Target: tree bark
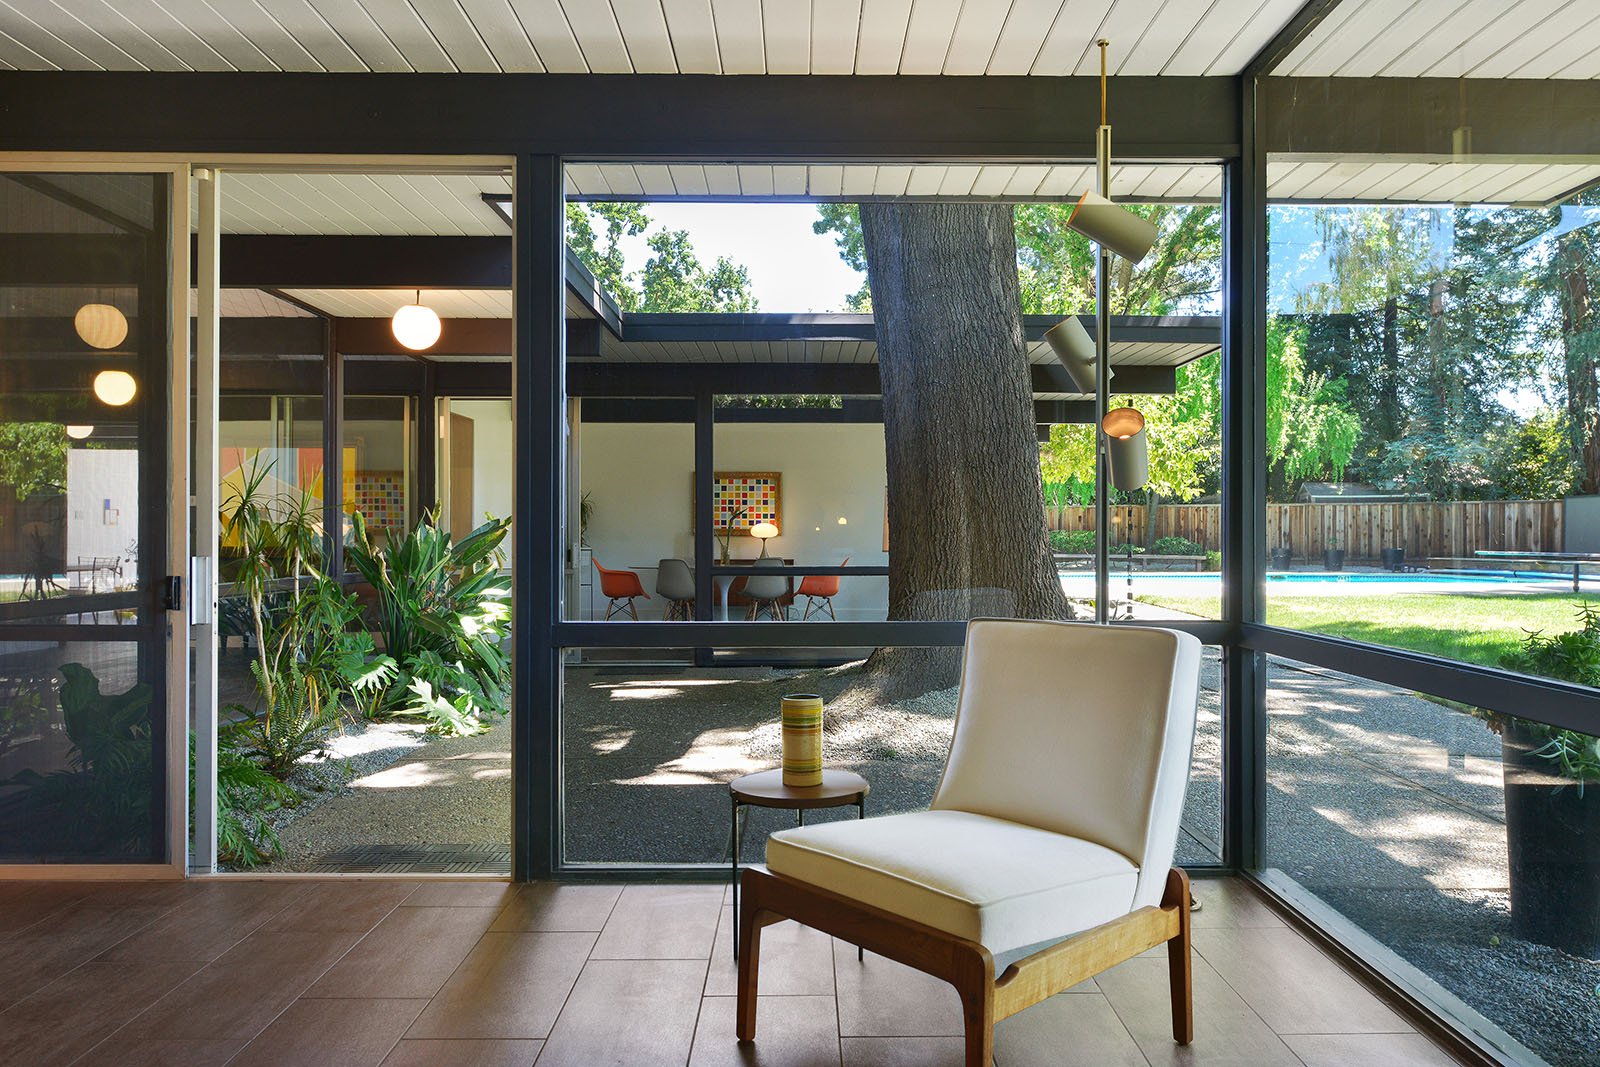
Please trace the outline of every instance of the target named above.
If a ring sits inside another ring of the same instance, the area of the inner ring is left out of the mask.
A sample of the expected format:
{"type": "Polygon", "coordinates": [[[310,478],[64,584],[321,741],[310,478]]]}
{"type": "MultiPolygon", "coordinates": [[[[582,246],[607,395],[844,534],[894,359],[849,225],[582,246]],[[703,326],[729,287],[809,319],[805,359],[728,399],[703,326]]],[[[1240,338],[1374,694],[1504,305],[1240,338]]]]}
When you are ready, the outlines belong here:
{"type": "Polygon", "coordinates": [[[1600,384],[1597,380],[1596,362],[1600,355],[1600,340],[1593,321],[1589,278],[1582,246],[1569,236],[1558,243],[1563,346],[1572,457],[1578,469],[1576,491],[1581,494],[1600,494],[1600,384]]]}
{"type": "MultiPolygon", "coordinates": [[[[860,208],[875,319],[883,400],[890,533],[889,618],[899,620],[949,620],[994,615],[1050,619],[1071,617],[1048,544],[1029,371],[1021,327],[1012,212],[1009,205],[869,203],[860,208]]],[[[879,649],[868,666],[878,688],[900,695],[950,686],[959,666],[959,649],[879,649]]]]}

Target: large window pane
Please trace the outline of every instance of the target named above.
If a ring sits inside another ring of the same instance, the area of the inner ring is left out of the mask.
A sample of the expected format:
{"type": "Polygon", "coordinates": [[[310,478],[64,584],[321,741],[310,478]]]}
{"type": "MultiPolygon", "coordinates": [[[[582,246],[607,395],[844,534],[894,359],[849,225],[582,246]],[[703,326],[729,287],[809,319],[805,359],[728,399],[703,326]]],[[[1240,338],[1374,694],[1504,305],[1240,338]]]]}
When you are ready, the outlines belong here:
{"type": "Polygon", "coordinates": [[[1306,664],[1268,659],[1268,817],[1265,864],[1447,991],[1445,1010],[1484,1030],[1479,1016],[1555,1064],[1595,1063],[1592,1008],[1600,943],[1600,856],[1595,850],[1600,813],[1593,737],[1552,730],[1509,717],[1482,718],[1444,701],[1306,664]]]}
{"type": "Polygon", "coordinates": [[[414,402],[410,397],[376,397],[346,396],[343,447],[344,506],[347,514],[360,511],[375,545],[409,531],[416,514],[414,474],[415,441],[414,402]]]}

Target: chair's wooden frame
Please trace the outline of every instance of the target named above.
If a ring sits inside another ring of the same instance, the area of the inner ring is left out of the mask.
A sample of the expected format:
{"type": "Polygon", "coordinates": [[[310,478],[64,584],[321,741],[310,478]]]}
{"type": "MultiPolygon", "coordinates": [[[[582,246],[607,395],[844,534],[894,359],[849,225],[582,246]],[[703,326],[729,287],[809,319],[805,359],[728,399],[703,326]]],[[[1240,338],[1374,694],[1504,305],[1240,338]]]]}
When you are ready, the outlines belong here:
{"type": "Polygon", "coordinates": [[[737,994],[737,1036],[742,1043],[755,1040],[760,928],[789,918],[951,983],[962,1001],[967,1067],[990,1067],[995,1023],[1156,946],[1167,945],[1174,1041],[1185,1046],[1193,1039],[1190,892],[1188,874],[1177,867],[1170,870],[1160,906],[1144,907],[1016,961],[996,978],[992,953],[982,945],[755,866],[743,871],[737,994]]]}

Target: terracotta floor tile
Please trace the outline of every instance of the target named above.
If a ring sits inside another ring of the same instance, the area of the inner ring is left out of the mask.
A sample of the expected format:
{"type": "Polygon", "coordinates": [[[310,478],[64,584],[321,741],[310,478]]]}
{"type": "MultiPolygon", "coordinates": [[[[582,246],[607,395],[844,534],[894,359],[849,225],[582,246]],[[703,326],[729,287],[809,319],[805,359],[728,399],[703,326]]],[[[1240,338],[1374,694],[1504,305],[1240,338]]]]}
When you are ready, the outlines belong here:
{"type": "Polygon", "coordinates": [[[736,998],[717,996],[703,998],[688,1067],[841,1067],[835,1002],[832,996],[760,996],[757,1001],[757,1040],[743,1046],[736,1040],[736,998]]]}
{"type": "Polygon", "coordinates": [[[842,1067],[964,1067],[965,1059],[963,1038],[947,1037],[850,1038],[841,1039],[842,1067]]]}
{"type": "Polygon", "coordinates": [[[1345,1067],[1352,1064],[1381,1064],[1385,1067],[1449,1067],[1456,1061],[1426,1037],[1418,1033],[1395,1034],[1288,1035],[1283,1038],[1285,1042],[1307,1067],[1345,1067]]]}
{"type": "Polygon", "coordinates": [[[1050,998],[998,1023],[995,1036],[995,1060],[1005,1067],[1147,1067],[1147,1059],[1103,995],[1061,994],[1050,998]]]}
{"type": "Polygon", "coordinates": [[[595,937],[587,933],[489,933],[484,935],[407,1033],[408,1038],[468,1038],[541,1039],[547,1037],[584,965],[595,937]]]}
{"type": "Polygon", "coordinates": [[[419,883],[397,881],[353,879],[310,883],[303,894],[262,928],[269,932],[366,932],[416,891],[419,883]]]}
{"type": "Polygon", "coordinates": [[[584,968],[541,1053],[538,1067],[597,1067],[610,1064],[627,1065],[683,1064],[691,1051],[707,964],[702,960],[591,960],[584,968]]]}
{"type": "Polygon", "coordinates": [[[534,1040],[432,1039],[425,1040],[407,1039],[399,1042],[382,1063],[382,1067],[532,1067],[542,1047],[542,1042],[534,1040]]]}
{"type": "MultiPolygon", "coordinates": [[[[759,973],[759,993],[764,996],[834,996],[832,937],[789,920],[763,928],[761,932],[761,955],[759,973]]],[[[731,996],[737,992],[737,964],[732,955],[732,907],[724,908],[705,989],[706,996],[731,996]]]]}
{"type": "Polygon", "coordinates": [[[273,933],[257,931],[159,1000],[114,1037],[137,1039],[234,1039],[248,1042],[293,1002],[358,940],[354,933],[273,933]]]}
{"type": "Polygon", "coordinates": [[[199,962],[137,961],[117,963],[87,962],[0,1014],[0,1064],[28,1064],[37,1067],[70,1063],[201,968],[199,962]]]}
{"type": "Polygon", "coordinates": [[[502,908],[518,894],[519,886],[502,881],[442,882],[438,880],[423,883],[402,902],[402,906],[467,907],[483,907],[502,908]]]}
{"type": "Polygon", "coordinates": [[[595,959],[688,959],[705,960],[709,958],[721,911],[721,887],[708,885],[627,885],[604,927],[593,953],[595,959]]]}
{"type": "Polygon", "coordinates": [[[544,882],[521,885],[497,918],[492,929],[498,932],[601,932],[622,893],[622,887],[580,884],[559,884],[544,882]]]}
{"type": "Polygon", "coordinates": [[[424,1000],[386,999],[357,1000],[301,1000],[294,1003],[240,1051],[229,1067],[378,1067],[424,1007],[424,1000]]]}
{"type": "Polygon", "coordinates": [[[1195,1040],[1189,1047],[1180,1046],[1173,1042],[1167,962],[1163,959],[1136,958],[1098,975],[1096,980],[1118,1017],[1153,1067],[1169,1064],[1199,1064],[1226,1067],[1299,1067],[1299,1061],[1282,1041],[1202,958],[1193,960],[1195,1040]]]}
{"type": "Polygon", "coordinates": [[[388,914],[306,992],[307,997],[367,997],[392,998],[431,997],[439,991],[485,932],[496,915],[492,909],[477,907],[400,907],[388,914]]]}
{"type": "Polygon", "coordinates": [[[963,1027],[959,998],[950,984],[869,952],[860,963],[854,946],[834,940],[833,949],[841,1035],[881,1037],[902,1036],[961,1036],[963,1027]]]}
{"type": "Polygon", "coordinates": [[[1290,928],[1199,929],[1194,936],[1197,950],[1269,1026],[1280,1034],[1389,1033],[1410,1032],[1413,1028],[1326,955],[1290,928]]]}

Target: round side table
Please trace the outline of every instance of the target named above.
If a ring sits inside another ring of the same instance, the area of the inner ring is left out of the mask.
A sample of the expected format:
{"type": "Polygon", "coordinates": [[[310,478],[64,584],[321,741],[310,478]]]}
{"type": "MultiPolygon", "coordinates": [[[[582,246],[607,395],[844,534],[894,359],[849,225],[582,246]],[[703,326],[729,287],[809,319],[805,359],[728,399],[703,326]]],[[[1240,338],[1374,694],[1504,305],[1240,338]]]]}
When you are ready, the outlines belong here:
{"type": "Polygon", "coordinates": [[[781,768],[742,776],[729,782],[732,816],[730,832],[731,852],[731,877],[733,900],[733,952],[736,960],[739,952],[739,873],[745,824],[744,809],[749,806],[796,810],[797,825],[804,825],[804,811],[855,805],[858,809],[858,818],[865,817],[865,801],[871,787],[864,777],[850,771],[824,768],[822,785],[809,787],[790,787],[783,784],[781,768]]]}

